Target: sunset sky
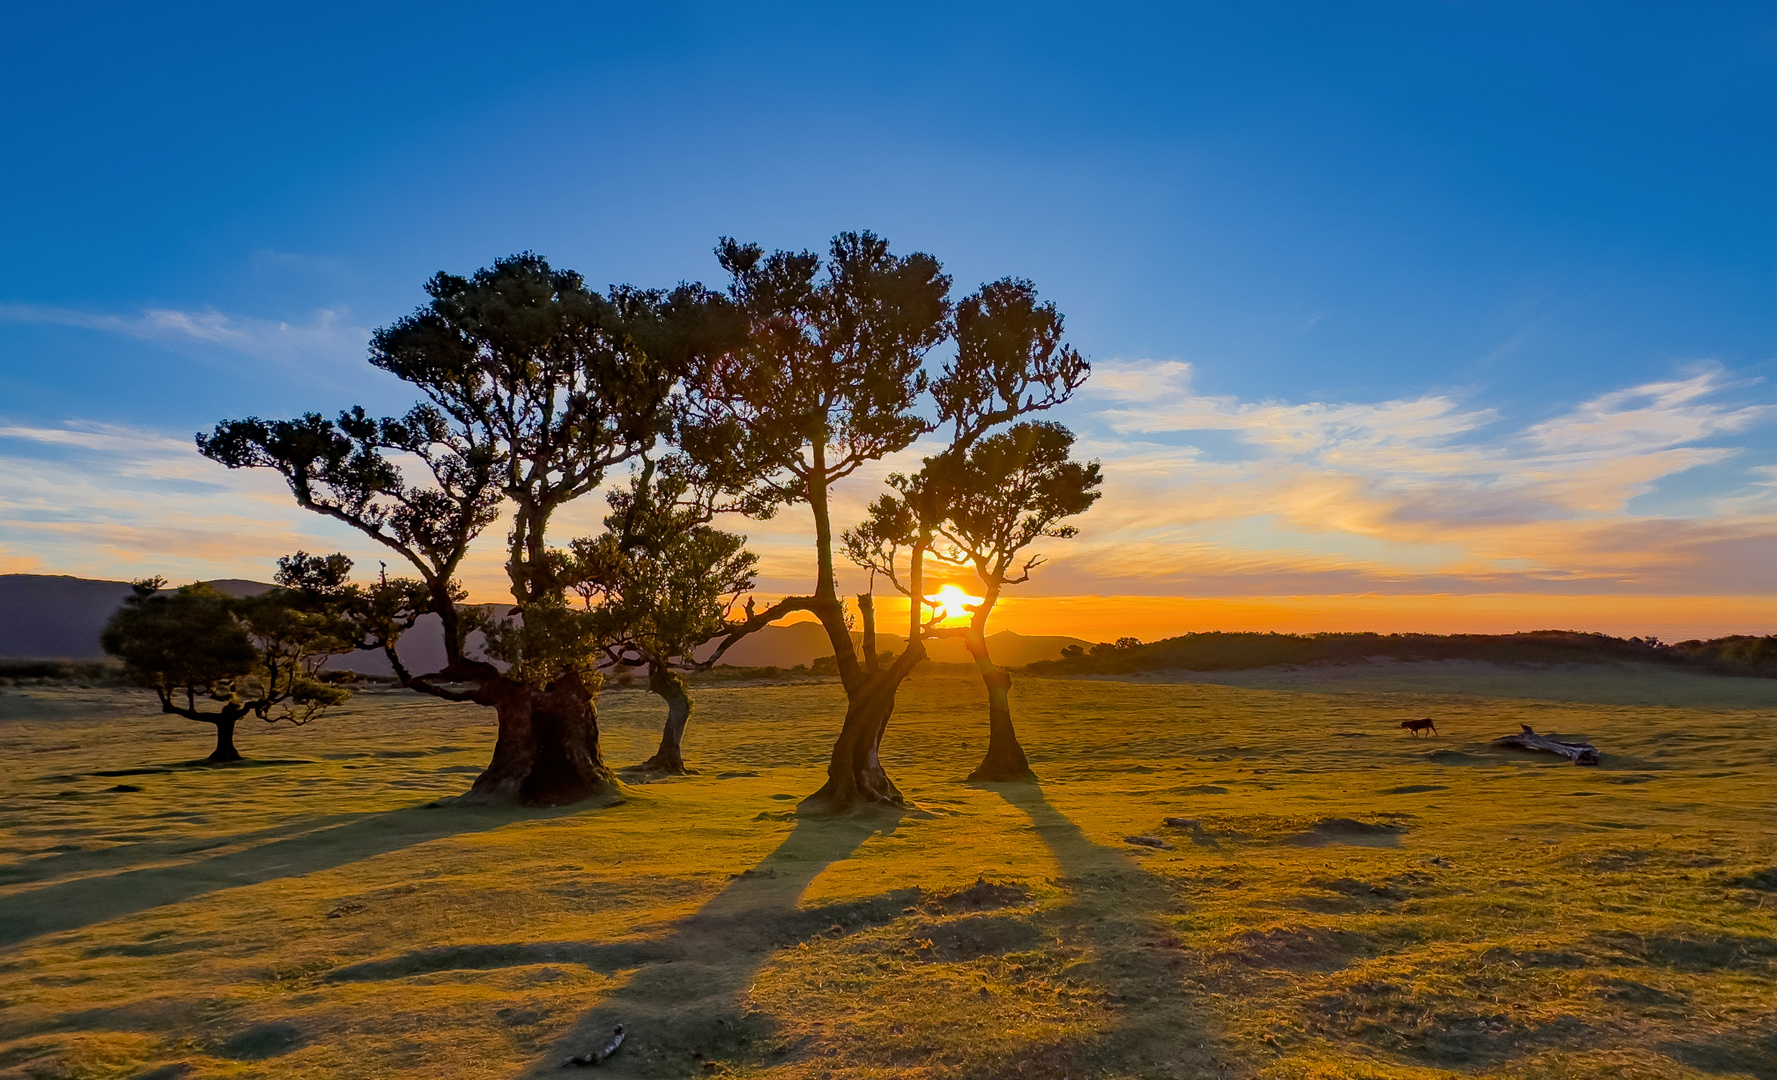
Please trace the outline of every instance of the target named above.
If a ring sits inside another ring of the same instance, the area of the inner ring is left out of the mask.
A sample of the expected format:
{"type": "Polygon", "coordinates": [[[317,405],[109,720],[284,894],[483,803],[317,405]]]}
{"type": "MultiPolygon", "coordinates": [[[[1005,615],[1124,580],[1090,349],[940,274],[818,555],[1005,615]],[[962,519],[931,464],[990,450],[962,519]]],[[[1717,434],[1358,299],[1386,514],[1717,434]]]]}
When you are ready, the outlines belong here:
{"type": "MultiPolygon", "coordinates": [[[[943,260],[961,292],[1007,274],[1028,277],[1067,314],[1069,338],[1095,365],[1088,388],[1057,414],[1105,466],[1105,496],[996,615],[995,629],[1150,639],[1202,629],[1502,631],[1554,627],[1677,638],[1777,631],[1777,406],[1773,406],[1775,19],[1767,4],[1414,3],[995,6],[573,5],[253,8],[31,8],[12,13],[0,49],[5,164],[0,184],[0,573],[268,579],[277,554],[342,548],[375,568],[372,545],[295,508],[275,476],[229,473],[195,454],[191,435],[225,417],[407,407],[403,385],[363,363],[368,333],[421,303],[423,279],[531,249],[599,284],[721,280],[710,248],[724,233],[772,247],[821,247],[836,230],[866,228],[943,260]]],[[[807,590],[812,576],[805,509],[762,523],[736,522],[764,557],[763,595],[807,590]]],[[[919,449],[846,482],[835,513],[853,517],[919,449]]],[[[501,598],[499,525],[466,575],[474,599],[501,598]]],[[[589,498],[561,521],[561,540],[595,526],[603,504],[589,498]]]]}

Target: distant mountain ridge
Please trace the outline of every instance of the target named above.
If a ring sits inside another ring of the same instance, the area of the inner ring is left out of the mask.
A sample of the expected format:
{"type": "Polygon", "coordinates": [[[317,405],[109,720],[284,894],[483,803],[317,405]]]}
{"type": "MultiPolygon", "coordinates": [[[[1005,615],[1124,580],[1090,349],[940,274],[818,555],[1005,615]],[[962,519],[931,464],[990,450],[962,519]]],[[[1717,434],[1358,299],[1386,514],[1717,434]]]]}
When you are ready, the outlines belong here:
{"type": "MultiPolygon", "coordinates": [[[[98,659],[105,656],[98,640],[105,624],[133,589],[129,582],[89,579],[63,575],[0,574],[0,657],[12,659],[98,659]]],[[[250,596],[271,588],[269,584],[240,579],[220,579],[207,583],[230,596],[250,596]]]]}
{"type": "MultiPolygon", "coordinates": [[[[14,574],[0,576],[0,658],[95,660],[105,656],[98,640],[106,622],[131,591],[130,583],[63,576],[14,574]]],[[[725,666],[794,668],[833,654],[832,646],[820,624],[811,621],[768,627],[736,643],[722,658],[725,666]]],[[[1090,644],[1072,637],[1023,635],[1006,631],[989,636],[989,647],[996,663],[1010,667],[1061,657],[1063,648],[1090,644]]],[[[444,664],[444,645],[436,616],[427,616],[403,637],[399,649],[404,664],[415,672],[435,671],[444,664]]],[[[392,674],[387,659],[378,652],[362,652],[332,659],[330,667],[381,676],[392,674]]],[[[937,663],[959,663],[971,660],[959,640],[939,639],[928,643],[928,656],[937,663]]],[[[241,579],[223,579],[207,583],[232,596],[252,595],[272,587],[268,584],[241,579]]],[[[904,647],[904,636],[879,634],[878,650],[898,652],[904,647]]],[[[468,647],[474,653],[477,641],[472,635],[468,647]]]]}
{"type": "Polygon", "coordinates": [[[0,657],[28,659],[96,659],[105,656],[99,644],[99,633],[112,613],[132,591],[129,582],[85,579],[69,576],[14,574],[0,576],[0,657]]]}
{"type": "Polygon", "coordinates": [[[1231,671],[1273,667],[1347,664],[1385,658],[1403,662],[1463,660],[1508,665],[1598,664],[1645,663],[1740,675],[1777,676],[1777,637],[1743,635],[1666,644],[1650,639],[1622,639],[1599,633],[1545,630],[1503,635],[1461,634],[1452,635],[1352,633],[1289,634],[1245,632],[1194,633],[1128,648],[1100,645],[1082,653],[1036,663],[1031,670],[1038,674],[1064,676],[1174,670],[1199,671],[1231,671]]]}

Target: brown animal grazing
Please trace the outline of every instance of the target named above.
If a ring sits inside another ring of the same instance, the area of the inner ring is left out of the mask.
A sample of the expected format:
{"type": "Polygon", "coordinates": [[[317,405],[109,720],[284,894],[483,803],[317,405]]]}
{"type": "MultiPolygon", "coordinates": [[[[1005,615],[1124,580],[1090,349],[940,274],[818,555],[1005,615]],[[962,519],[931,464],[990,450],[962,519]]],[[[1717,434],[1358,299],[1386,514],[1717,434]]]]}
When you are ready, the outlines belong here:
{"type": "Polygon", "coordinates": [[[1434,735],[1439,734],[1431,717],[1422,719],[1411,719],[1401,721],[1399,726],[1416,736],[1420,733],[1428,730],[1434,735]]]}

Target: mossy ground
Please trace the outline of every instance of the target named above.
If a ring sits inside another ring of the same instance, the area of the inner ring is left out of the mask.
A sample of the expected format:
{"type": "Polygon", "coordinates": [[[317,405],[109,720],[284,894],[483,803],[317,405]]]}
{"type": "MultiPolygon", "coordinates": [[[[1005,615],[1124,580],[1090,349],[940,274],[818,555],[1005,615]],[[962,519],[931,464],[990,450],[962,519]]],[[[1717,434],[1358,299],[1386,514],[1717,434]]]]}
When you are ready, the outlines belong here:
{"type": "MultiPolygon", "coordinates": [[[[242,731],[243,766],[203,768],[207,728],[146,712],[141,698],[104,690],[7,690],[0,699],[9,766],[0,791],[0,1075],[30,1077],[500,1077],[547,1075],[624,1023],[631,1035],[605,1075],[809,1077],[1776,1077],[1772,709],[1553,700],[1560,692],[1501,699],[1373,686],[1331,694],[1209,685],[1018,680],[1013,708],[1041,785],[966,785],[986,739],[982,690],[965,673],[933,672],[908,683],[884,750],[888,768],[921,810],[845,821],[795,819],[795,801],[818,786],[842,704],[834,685],[699,687],[686,750],[699,775],[630,786],[621,804],[529,813],[451,804],[489,755],[488,714],[395,693],[370,693],[311,727],[242,731]],[[1593,739],[1605,756],[1599,769],[1487,746],[1519,724],[1593,739]],[[1443,738],[1412,739],[1395,721],[1433,715],[1443,738]]],[[[601,699],[608,757],[622,765],[652,752],[660,710],[644,692],[614,689],[601,699]]]]}

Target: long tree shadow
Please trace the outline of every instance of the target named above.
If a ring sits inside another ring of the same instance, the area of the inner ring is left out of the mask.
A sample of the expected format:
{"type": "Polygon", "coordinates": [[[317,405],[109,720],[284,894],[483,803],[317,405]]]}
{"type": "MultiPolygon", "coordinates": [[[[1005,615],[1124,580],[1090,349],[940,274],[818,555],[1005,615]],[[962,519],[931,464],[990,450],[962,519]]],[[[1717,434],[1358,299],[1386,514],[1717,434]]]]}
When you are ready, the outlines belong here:
{"type": "Polygon", "coordinates": [[[1120,1020],[1114,1027],[1030,1050],[1003,1075],[1025,1077],[1079,1075],[1110,1069],[1141,1076],[1219,1076],[1247,1071],[1236,1056],[1227,1052],[1216,1036],[1206,1007],[1192,1002],[1188,987],[1197,964],[1157,915],[1179,903],[1173,890],[1121,852],[1093,843],[1073,821],[1052,806],[1036,783],[978,784],[1025,813],[1064,874],[1060,883],[1070,891],[1073,901],[1057,912],[1063,941],[1086,948],[1092,959],[1071,974],[1100,986],[1120,1020]]]}
{"type": "Polygon", "coordinates": [[[872,834],[893,834],[899,819],[885,816],[876,820],[801,818],[783,842],[752,869],[739,873],[700,909],[652,937],[613,942],[530,942],[440,946],[335,969],[325,977],[329,982],[376,982],[455,970],[492,970],[555,963],[576,963],[612,976],[630,972],[627,980],[585,1015],[523,1077],[556,1076],[565,1060],[603,1046],[619,1024],[626,1028],[623,1048],[600,1069],[605,1076],[681,1076],[702,1073],[705,1064],[726,1059],[757,1060],[772,1057],[774,1024],[744,1007],[744,994],[772,952],[835,926],[855,927],[893,921],[920,892],[912,888],[865,900],[802,910],[796,905],[805,890],[830,864],[851,856],[872,834]]]}
{"type": "Polygon", "coordinates": [[[0,867],[0,887],[20,886],[79,875],[112,875],[218,849],[256,845],[337,825],[358,816],[350,814],[315,814],[261,829],[204,837],[181,836],[167,840],[146,840],[103,847],[60,850],[0,867]]]}
{"type": "Polygon", "coordinates": [[[702,1070],[702,1063],[728,1058],[755,1059],[771,1055],[772,1024],[745,1007],[744,994],[772,952],[834,925],[891,922],[917,890],[810,910],[796,907],[803,892],[828,866],[850,856],[873,834],[892,835],[898,819],[886,817],[876,821],[802,818],[782,844],[752,869],[737,875],[725,889],[646,948],[646,963],[621,987],[583,1016],[556,1049],[522,1075],[529,1077],[555,1075],[564,1059],[602,1045],[618,1024],[626,1028],[623,1050],[603,1066],[605,1076],[686,1075],[702,1070]]]}
{"type": "MultiPolygon", "coordinates": [[[[86,876],[0,896],[0,947],[10,946],[44,934],[75,929],[224,890],[329,869],[448,836],[491,830],[512,822],[584,811],[585,807],[569,807],[554,811],[522,810],[446,803],[355,816],[343,823],[316,827],[296,835],[176,865],[134,869],[102,876],[86,876]]],[[[249,842],[276,829],[222,839],[221,843],[249,842]]]]}
{"type": "MultiPolygon", "coordinates": [[[[791,834],[755,867],[738,875],[702,908],[674,924],[667,934],[645,942],[570,946],[506,946],[510,964],[541,963],[550,951],[606,971],[637,967],[624,984],[578,1020],[556,1047],[522,1075],[528,1077],[557,1075],[565,1059],[603,1045],[619,1024],[627,1033],[621,1052],[604,1064],[601,1074],[615,1077],[701,1074],[706,1063],[727,1059],[761,1059],[771,1056],[774,1027],[768,1019],[747,1009],[743,998],[772,952],[837,924],[852,926],[893,921],[918,890],[908,890],[867,900],[803,910],[796,905],[805,890],[828,866],[852,855],[872,834],[893,834],[899,820],[886,817],[873,821],[800,818],[791,834]]],[[[508,966],[490,963],[463,966],[508,966]]]]}

